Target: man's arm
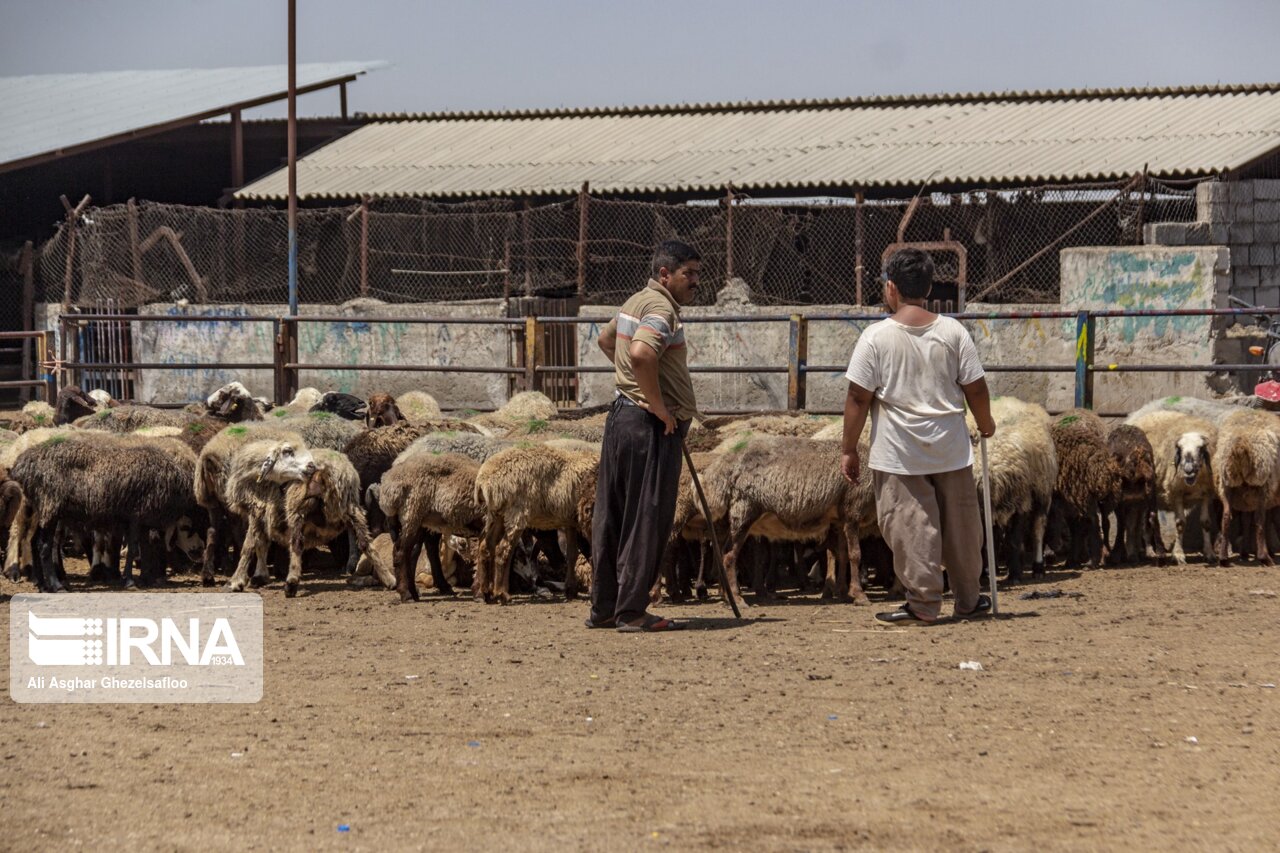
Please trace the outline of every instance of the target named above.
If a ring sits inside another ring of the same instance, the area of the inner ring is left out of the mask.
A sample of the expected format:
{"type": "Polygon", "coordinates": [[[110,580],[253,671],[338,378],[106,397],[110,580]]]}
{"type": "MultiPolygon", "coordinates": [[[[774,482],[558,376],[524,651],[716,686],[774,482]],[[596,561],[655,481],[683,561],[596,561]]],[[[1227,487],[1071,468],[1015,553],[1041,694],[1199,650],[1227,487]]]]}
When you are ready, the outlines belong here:
{"type": "Polygon", "coordinates": [[[980,378],[973,382],[961,385],[967,404],[975,419],[980,435],[987,437],[994,435],[996,426],[991,414],[989,390],[984,378],[980,378]]]}
{"type": "Polygon", "coordinates": [[[860,461],[858,451],[858,443],[874,398],[873,392],[850,381],[844,408],[841,471],[848,481],[856,484],[860,473],[860,461]]]}
{"type": "Polygon", "coordinates": [[[615,317],[600,332],[598,336],[597,342],[600,349],[606,356],[611,363],[615,363],[617,321],[615,317]]]}
{"type": "Polygon", "coordinates": [[[648,344],[639,340],[633,340],[628,350],[635,379],[642,395],[647,402],[646,409],[661,420],[665,426],[665,434],[672,434],[676,428],[675,420],[668,410],[661,393],[658,378],[658,353],[648,344]]]}

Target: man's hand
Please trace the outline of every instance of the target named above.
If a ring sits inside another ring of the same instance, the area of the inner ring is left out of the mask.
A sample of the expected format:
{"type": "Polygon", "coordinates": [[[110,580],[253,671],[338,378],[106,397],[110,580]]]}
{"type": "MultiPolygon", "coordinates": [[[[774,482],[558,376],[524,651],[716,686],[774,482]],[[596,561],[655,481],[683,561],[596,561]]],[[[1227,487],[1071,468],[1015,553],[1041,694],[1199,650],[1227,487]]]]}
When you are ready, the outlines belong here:
{"type": "Polygon", "coordinates": [[[996,425],[993,418],[989,414],[980,418],[975,415],[975,419],[980,435],[983,437],[988,438],[994,435],[996,431],[996,425]]]}
{"type": "Polygon", "coordinates": [[[670,435],[674,433],[676,429],[676,420],[662,403],[655,407],[646,403],[641,406],[660,420],[665,425],[664,435],[670,435]]]}
{"type": "Polygon", "coordinates": [[[856,485],[858,481],[860,473],[860,462],[859,455],[856,449],[850,452],[844,452],[841,456],[841,471],[846,480],[851,484],[856,485]]]}

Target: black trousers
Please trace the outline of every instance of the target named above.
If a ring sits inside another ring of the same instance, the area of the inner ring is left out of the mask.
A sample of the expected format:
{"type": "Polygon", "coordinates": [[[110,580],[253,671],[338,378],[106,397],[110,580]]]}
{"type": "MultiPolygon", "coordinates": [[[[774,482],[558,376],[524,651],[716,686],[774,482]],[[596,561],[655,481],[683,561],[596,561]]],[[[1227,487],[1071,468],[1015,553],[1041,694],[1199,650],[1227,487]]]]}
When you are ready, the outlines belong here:
{"type": "Polygon", "coordinates": [[[619,622],[636,620],[644,614],[649,602],[649,591],[657,577],[664,548],[671,532],[682,462],[681,444],[690,422],[678,420],[676,433],[665,435],[663,422],[643,409],[619,399],[615,401],[605,425],[592,530],[592,620],[599,622],[615,617],[619,622]]]}

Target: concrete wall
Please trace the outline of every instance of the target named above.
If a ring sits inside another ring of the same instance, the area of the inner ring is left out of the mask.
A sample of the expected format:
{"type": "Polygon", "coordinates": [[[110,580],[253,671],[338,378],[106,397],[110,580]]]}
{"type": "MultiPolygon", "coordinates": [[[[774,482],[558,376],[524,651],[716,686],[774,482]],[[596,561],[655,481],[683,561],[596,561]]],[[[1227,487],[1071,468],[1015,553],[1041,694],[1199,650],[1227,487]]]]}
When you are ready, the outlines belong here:
{"type": "MultiPolygon", "coordinates": [[[[507,364],[507,333],[503,327],[452,323],[419,325],[365,321],[361,317],[505,317],[503,300],[481,300],[457,303],[387,305],[374,300],[360,300],[340,306],[312,305],[299,307],[301,316],[343,316],[349,321],[299,324],[299,358],[301,362],[347,364],[383,363],[492,366],[507,364]]],[[[273,324],[234,319],[249,316],[281,316],[287,313],[287,305],[228,305],[200,306],[163,303],[143,306],[138,313],[174,316],[218,315],[229,319],[218,322],[198,321],[133,324],[134,361],[180,364],[190,362],[273,362],[273,324]]],[[[301,372],[299,385],[366,396],[375,391],[426,390],[447,408],[493,408],[507,400],[507,379],[502,375],[435,372],[363,371],[341,369],[301,372]]],[[[235,378],[243,382],[257,395],[271,397],[274,381],[270,370],[213,370],[184,368],[168,370],[139,370],[135,396],[145,402],[181,402],[202,399],[215,388],[235,378]]],[[[39,306],[37,323],[56,317],[57,306],[39,306]]]]}
{"type": "MultiPolygon", "coordinates": [[[[1062,306],[971,304],[969,312],[995,312],[1127,308],[1131,309],[1208,308],[1223,300],[1227,282],[1226,251],[1216,248],[1074,248],[1062,252],[1062,306]]],[[[786,366],[789,330],[787,323],[714,322],[717,316],[874,312],[845,306],[757,306],[746,303],[744,290],[730,283],[715,307],[689,307],[683,314],[689,322],[688,342],[691,364],[786,366]]],[[[1211,318],[1129,318],[1097,322],[1096,360],[1101,364],[1213,363],[1215,352],[1211,318]]],[[[985,365],[1075,365],[1076,320],[1029,319],[1025,320],[975,320],[966,323],[985,365]]],[[[1214,396],[1215,388],[1206,374],[1115,373],[1095,377],[1095,409],[1106,412],[1127,412],[1156,397],[1172,395],[1214,396]]],[[[746,375],[694,374],[700,409],[786,409],[786,374],[746,375]]],[[[988,379],[994,393],[1012,395],[1060,410],[1073,406],[1075,376],[1070,373],[990,373],[988,379]]],[[[845,365],[865,321],[814,321],[809,324],[809,364],[816,366],[845,365]]],[[[807,394],[809,410],[837,410],[842,406],[846,387],[841,370],[809,374],[807,394]]],[[[613,386],[610,374],[584,374],[580,387],[583,405],[597,405],[612,398],[613,386]]],[[[579,363],[599,365],[606,363],[596,344],[598,325],[579,326],[579,363]]],[[[582,309],[582,316],[611,316],[617,309],[591,305],[582,309]]]]}

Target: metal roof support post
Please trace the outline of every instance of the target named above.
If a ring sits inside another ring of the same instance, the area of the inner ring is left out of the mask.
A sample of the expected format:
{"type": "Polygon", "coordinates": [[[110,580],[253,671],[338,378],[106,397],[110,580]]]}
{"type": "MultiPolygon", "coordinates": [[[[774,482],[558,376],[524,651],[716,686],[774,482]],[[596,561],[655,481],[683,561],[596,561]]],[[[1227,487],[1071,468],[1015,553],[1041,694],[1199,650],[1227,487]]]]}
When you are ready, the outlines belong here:
{"type": "Polygon", "coordinates": [[[864,215],[863,207],[865,202],[864,192],[860,190],[855,193],[855,204],[854,217],[855,233],[854,237],[855,247],[855,305],[862,306],[864,297],[864,244],[865,240],[864,215]]]}
{"type": "Polygon", "coordinates": [[[789,322],[788,383],[788,409],[793,411],[804,410],[806,406],[806,390],[808,343],[808,321],[803,315],[793,314],[789,322]]]}
{"type": "Polygon", "coordinates": [[[733,253],[734,241],[734,195],[731,184],[726,189],[726,226],[725,237],[726,241],[725,252],[726,256],[725,265],[725,280],[733,279],[734,275],[733,253]]]}
{"type": "Polygon", "coordinates": [[[587,255],[586,250],[589,222],[588,218],[589,194],[589,182],[584,182],[580,191],[578,203],[579,222],[578,237],[576,248],[577,272],[577,295],[579,300],[583,299],[586,287],[587,267],[587,255]]]}
{"type": "Polygon", "coordinates": [[[298,316],[297,268],[297,216],[296,133],[297,129],[296,102],[296,0],[289,0],[288,7],[288,111],[287,134],[288,208],[288,298],[290,316],[298,316]]]}

